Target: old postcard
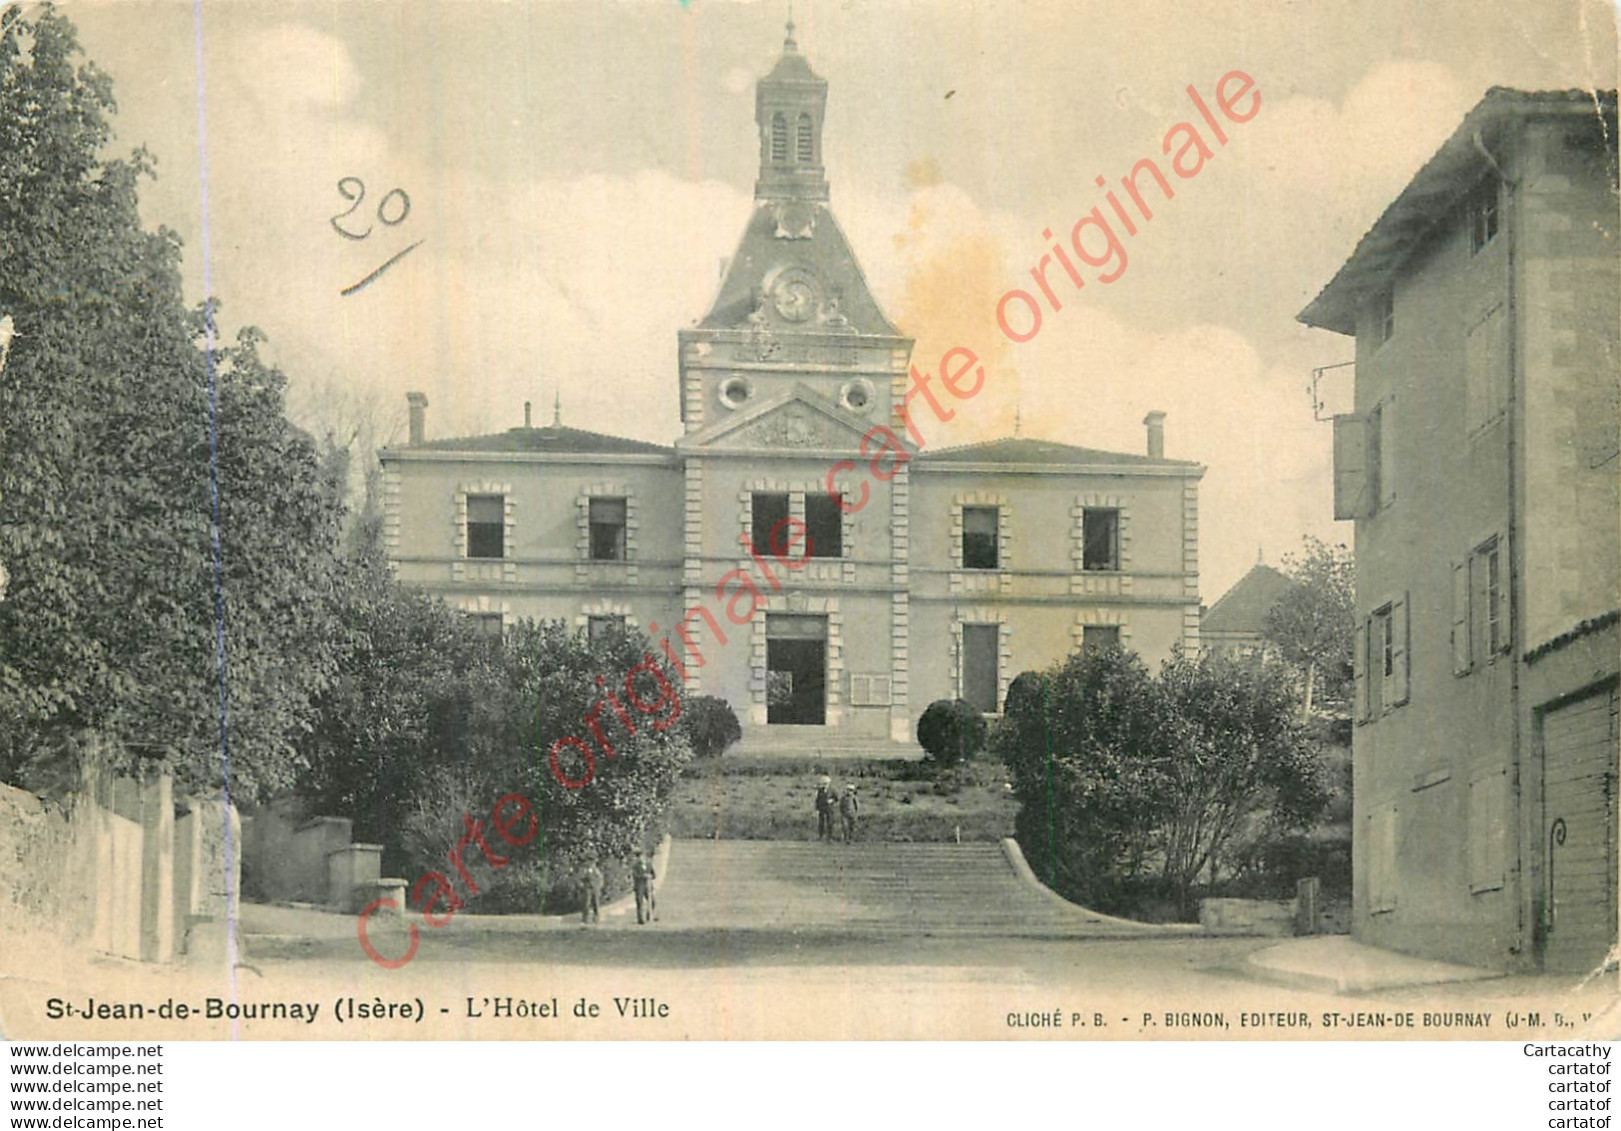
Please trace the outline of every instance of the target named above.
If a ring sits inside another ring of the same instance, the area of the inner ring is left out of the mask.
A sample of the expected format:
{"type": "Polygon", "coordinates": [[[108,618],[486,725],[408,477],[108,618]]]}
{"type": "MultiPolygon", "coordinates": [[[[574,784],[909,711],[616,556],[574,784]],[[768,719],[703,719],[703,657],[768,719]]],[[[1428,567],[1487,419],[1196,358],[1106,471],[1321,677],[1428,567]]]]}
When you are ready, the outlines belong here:
{"type": "Polygon", "coordinates": [[[1615,10],[1594,0],[1148,3],[617,0],[235,3],[7,3],[0,15],[0,1028],[7,1039],[1576,1039],[1616,1034],[1621,737],[1621,324],[1615,10]]]}

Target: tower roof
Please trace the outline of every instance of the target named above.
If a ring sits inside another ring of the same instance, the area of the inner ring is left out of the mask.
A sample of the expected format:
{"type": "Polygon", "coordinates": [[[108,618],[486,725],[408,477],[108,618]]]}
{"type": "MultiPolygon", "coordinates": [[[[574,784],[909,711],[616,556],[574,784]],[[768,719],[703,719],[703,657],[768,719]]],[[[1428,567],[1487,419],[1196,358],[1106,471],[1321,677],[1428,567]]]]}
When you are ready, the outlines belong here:
{"type": "Polygon", "coordinates": [[[827,204],[829,193],[822,161],[822,132],[828,83],[814,73],[797,46],[790,18],[782,53],[774,66],[757,84],[756,120],[759,131],[760,166],[755,209],[736,250],[725,268],[720,290],[698,328],[710,330],[741,329],[763,334],[847,333],[895,337],[900,334],[877,305],[848,242],[827,204]]]}
{"type": "Polygon", "coordinates": [[[765,318],[774,331],[840,331],[893,337],[900,334],[879,307],[845,236],[825,203],[759,201],[729,265],[714,303],[699,325],[705,329],[749,329],[753,315],[765,318]],[[793,324],[784,319],[769,299],[776,281],[786,273],[804,272],[817,280],[819,305],[818,320],[793,324]]]}

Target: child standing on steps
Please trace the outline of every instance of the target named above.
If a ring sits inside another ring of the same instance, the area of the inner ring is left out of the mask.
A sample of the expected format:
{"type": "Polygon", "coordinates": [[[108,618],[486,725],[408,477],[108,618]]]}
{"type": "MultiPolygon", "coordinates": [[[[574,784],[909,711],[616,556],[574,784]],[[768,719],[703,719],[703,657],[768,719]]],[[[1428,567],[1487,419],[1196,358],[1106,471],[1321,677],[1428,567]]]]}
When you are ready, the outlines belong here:
{"type": "Polygon", "coordinates": [[[845,784],[845,791],[839,802],[839,811],[842,821],[844,843],[849,844],[855,839],[857,817],[859,809],[859,805],[856,790],[856,786],[853,782],[845,784]]]}

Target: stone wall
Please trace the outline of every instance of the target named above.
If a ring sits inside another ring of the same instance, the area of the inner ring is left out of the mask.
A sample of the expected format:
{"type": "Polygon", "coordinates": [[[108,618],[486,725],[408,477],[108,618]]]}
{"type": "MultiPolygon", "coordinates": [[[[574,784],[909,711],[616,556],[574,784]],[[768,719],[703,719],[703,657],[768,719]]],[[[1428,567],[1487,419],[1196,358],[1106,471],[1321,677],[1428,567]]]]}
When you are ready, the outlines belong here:
{"type": "Polygon", "coordinates": [[[96,924],[96,807],[86,800],[64,806],[46,802],[28,792],[0,784],[0,933],[9,938],[39,933],[64,946],[88,945],[96,924]]]}
{"type": "Polygon", "coordinates": [[[107,953],[164,964],[187,952],[189,938],[199,920],[231,921],[239,887],[240,833],[234,809],[217,802],[180,801],[187,814],[177,821],[171,779],[156,774],[144,782],[98,778],[60,802],[47,801],[21,789],[0,784],[0,951],[15,952],[29,945],[107,953]]]}

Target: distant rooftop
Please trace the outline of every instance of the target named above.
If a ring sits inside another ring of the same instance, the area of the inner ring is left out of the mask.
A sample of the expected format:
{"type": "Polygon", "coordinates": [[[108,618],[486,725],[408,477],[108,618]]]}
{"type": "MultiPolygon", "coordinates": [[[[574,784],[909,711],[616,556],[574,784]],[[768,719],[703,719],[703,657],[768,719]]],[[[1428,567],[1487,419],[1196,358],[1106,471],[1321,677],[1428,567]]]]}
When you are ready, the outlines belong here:
{"type": "Polygon", "coordinates": [[[1201,625],[1201,634],[1260,634],[1271,609],[1297,584],[1276,569],[1263,563],[1257,563],[1203,614],[1201,625]]]}
{"type": "Polygon", "coordinates": [[[1114,464],[1134,466],[1165,466],[1198,467],[1195,461],[1167,459],[1087,448],[1051,441],[1014,437],[1006,437],[967,445],[925,451],[917,458],[926,463],[996,463],[1038,465],[1083,465],[1114,464]]]}
{"type": "Polygon", "coordinates": [[[554,424],[542,427],[517,427],[498,433],[431,440],[418,444],[398,447],[390,450],[470,452],[583,454],[641,454],[674,455],[674,449],[663,445],[554,424]]]}

